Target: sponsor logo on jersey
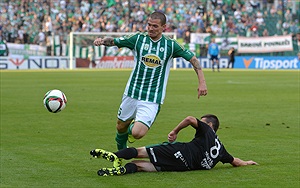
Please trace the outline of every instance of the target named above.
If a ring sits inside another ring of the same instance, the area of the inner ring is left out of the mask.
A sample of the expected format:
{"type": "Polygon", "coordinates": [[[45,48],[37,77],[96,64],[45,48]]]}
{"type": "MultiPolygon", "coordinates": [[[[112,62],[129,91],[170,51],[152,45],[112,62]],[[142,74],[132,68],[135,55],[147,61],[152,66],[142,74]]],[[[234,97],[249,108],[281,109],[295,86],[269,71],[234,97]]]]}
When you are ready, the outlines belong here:
{"type": "Polygon", "coordinates": [[[162,65],[162,61],[157,55],[153,54],[148,54],[146,55],[141,57],[141,61],[147,66],[152,68],[157,67],[162,65]]]}

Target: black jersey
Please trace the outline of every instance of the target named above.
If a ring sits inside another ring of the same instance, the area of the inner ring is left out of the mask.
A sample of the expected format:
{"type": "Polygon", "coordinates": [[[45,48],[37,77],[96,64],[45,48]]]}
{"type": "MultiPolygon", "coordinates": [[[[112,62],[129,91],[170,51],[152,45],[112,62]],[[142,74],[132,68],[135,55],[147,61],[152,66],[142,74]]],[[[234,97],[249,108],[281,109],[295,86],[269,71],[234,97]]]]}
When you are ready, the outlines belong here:
{"type": "Polygon", "coordinates": [[[229,56],[230,62],[234,61],[235,59],[235,51],[234,48],[229,56]]]}
{"type": "Polygon", "coordinates": [[[187,152],[186,155],[191,157],[188,161],[191,163],[189,164],[191,169],[209,169],[213,168],[220,160],[223,163],[230,163],[233,161],[233,157],[228,153],[216,134],[212,128],[205,123],[200,121],[201,120],[197,119],[198,124],[198,128],[196,130],[195,138],[190,142],[186,144],[186,151],[182,151],[187,152]]]}
{"type": "Polygon", "coordinates": [[[233,161],[233,157],[228,153],[223,145],[218,138],[214,131],[205,123],[197,119],[198,127],[196,130],[195,138],[191,142],[185,143],[181,142],[171,143],[166,143],[158,145],[146,147],[150,160],[158,171],[178,171],[197,170],[201,169],[204,170],[208,170],[212,168],[220,161],[224,163],[230,163],[233,161]]]}

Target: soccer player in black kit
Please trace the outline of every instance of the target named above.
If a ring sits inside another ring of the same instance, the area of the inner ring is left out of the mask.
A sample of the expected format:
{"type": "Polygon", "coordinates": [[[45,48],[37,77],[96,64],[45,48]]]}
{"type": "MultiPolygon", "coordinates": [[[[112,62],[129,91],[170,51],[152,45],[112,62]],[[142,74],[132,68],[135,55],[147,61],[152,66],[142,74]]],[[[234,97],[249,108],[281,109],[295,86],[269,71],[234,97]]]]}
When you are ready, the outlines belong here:
{"type": "Polygon", "coordinates": [[[164,143],[157,145],[148,146],[136,148],[125,148],[114,153],[106,151],[102,149],[96,149],[89,152],[95,158],[101,157],[114,163],[112,168],[103,168],[98,171],[98,175],[103,176],[128,174],[143,171],[149,172],[166,171],[178,171],[201,170],[207,170],[211,169],[220,161],[223,163],[229,163],[234,167],[249,165],[256,165],[257,163],[253,161],[245,161],[234,157],[228,153],[216,134],[219,127],[219,119],[215,115],[209,114],[202,116],[200,120],[194,117],[190,116],[187,117],[176,126],[168,135],[168,143],[164,143]],[[174,142],[180,130],[190,125],[196,130],[194,139],[189,142],[174,142]],[[131,159],[134,158],[149,158],[151,161],[141,160],[135,160],[130,162],[123,166],[121,159],[131,159]]]}

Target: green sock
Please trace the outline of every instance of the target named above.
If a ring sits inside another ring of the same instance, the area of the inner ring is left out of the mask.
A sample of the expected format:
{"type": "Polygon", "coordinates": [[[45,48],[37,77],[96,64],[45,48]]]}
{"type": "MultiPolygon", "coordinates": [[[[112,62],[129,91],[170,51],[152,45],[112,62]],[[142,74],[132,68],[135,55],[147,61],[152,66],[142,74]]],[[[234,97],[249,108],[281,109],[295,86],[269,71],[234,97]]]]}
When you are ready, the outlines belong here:
{"type": "Polygon", "coordinates": [[[128,134],[132,135],[132,129],[134,125],[134,122],[133,122],[129,125],[128,130],[128,134]]]}
{"type": "Polygon", "coordinates": [[[117,143],[117,149],[120,150],[122,149],[127,148],[127,142],[128,136],[128,132],[123,133],[119,133],[117,132],[116,134],[116,138],[115,139],[117,143]]]}

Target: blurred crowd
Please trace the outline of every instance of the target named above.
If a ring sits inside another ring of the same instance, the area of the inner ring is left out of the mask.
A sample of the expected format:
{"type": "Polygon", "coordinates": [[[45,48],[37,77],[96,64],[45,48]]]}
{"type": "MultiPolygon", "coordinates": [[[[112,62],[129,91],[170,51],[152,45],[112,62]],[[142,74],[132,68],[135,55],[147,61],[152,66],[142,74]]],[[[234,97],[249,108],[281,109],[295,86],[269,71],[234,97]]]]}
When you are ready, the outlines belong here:
{"type": "Polygon", "coordinates": [[[234,35],[247,36],[267,36],[291,34],[299,33],[300,4],[298,0],[195,0],[193,1],[185,0],[80,0],[0,0],[0,34],[2,38],[11,43],[32,44],[46,45],[48,36],[58,35],[66,42],[70,31],[85,32],[126,32],[145,31],[147,19],[146,18],[152,11],[157,10],[163,11],[166,15],[168,19],[166,32],[177,32],[177,38],[183,38],[187,44],[189,40],[190,33],[210,33],[214,36],[230,36],[234,35]]]}

